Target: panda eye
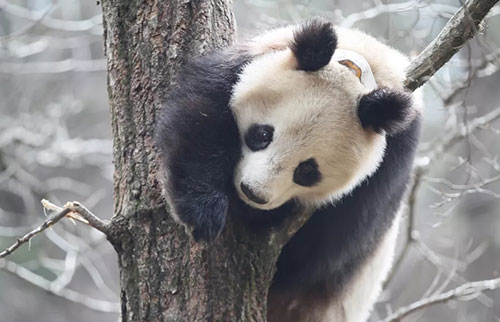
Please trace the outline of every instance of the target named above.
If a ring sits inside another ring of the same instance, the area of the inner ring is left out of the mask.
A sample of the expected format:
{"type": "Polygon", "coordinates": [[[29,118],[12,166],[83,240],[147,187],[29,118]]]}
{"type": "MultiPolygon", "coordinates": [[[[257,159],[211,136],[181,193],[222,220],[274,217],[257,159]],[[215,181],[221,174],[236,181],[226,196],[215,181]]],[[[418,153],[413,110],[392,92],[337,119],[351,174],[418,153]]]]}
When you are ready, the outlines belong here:
{"type": "Polygon", "coordinates": [[[245,142],[249,148],[253,151],[257,151],[265,149],[270,144],[273,139],[274,127],[267,125],[263,125],[253,124],[249,129],[245,135],[245,142]]]}

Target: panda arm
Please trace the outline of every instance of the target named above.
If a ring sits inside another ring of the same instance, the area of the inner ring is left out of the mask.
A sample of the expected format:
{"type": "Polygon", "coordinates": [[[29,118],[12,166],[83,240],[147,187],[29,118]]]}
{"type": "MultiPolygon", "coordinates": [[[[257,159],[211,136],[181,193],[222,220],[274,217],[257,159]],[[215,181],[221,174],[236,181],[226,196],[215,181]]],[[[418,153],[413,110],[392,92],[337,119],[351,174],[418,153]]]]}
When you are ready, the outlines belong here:
{"type": "Polygon", "coordinates": [[[195,240],[213,240],[224,227],[228,204],[228,195],[232,186],[233,170],[240,156],[240,146],[238,130],[231,111],[228,107],[232,88],[237,79],[239,71],[246,60],[245,55],[227,51],[214,53],[197,59],[187,64],[180,75],[166,102],[156,128],[156,144],[159,149],[163,168],[161,174],[165,194],[175,217],[188,227],[195,240]]]}

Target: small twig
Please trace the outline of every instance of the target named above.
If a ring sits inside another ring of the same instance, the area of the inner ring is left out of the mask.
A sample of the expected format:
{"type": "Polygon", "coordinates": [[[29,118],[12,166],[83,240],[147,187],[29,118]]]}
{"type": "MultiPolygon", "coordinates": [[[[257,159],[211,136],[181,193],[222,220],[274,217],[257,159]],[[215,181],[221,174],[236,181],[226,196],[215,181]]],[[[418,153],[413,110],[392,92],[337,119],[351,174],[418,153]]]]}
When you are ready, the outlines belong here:
{"type": "Polygon", "coordinates": [[[454,55],[467,41],[475,36],[480,29],[480,25],[486,15],[490,10],[499,0],[468,0],[463,5],[448,22],[441,32],[411,63],[407,71],[407,78],[405,82],[405,87],[412,91],[416,89],[422,85],[454,55]]]}
{"type": "Polygon", "coordinates": [[[383,320],[381,322],[395,322],[399,321],[410,314],[414,312],[432,305],[441,303],[445,303],[451,300],[469,300],[475,297],[484,291],[489,290],[494,290],[500,288],[500,278],[493,279],[473,282],[466,283],[456,288],[446,292],[433,296],[422,299],[408,306],[401,308],[383,320]]]}
{"type": "Polygon", "coordinates": [[[422,165],[420,165],[425,174],[427,173],[431,164],[432,164],[455,145],[470,134],[480,129],[494,121],[500,119],[500,107],[497,107],[484,115],[476,118],[466,125],[459,126],[455,129],[444,135],[443,137],[427,155],[422,165]]]}
{"type": "Polygon", "coordinates": [[[67,20],[55,18],[46,15],[46,12],[50,12],[52,8],[52,3],[45,9],[35,11],[11,3],[5,0],[0,0],[0,10],[19,18],[28,20],[39,23],[47,27],[55,30],[80,32],[83,31],[91,31],[102,24],[102,15],[96,15],[88,19],[82,20],[67,20]]]}
{"type": "Polygon", "coordinates": [[[88,225],[107,235],[109,223],[100,219],[77,201],[69,202],[62,208],[46,200],[42,200],[42,204],[46,209],[58,212],[48,217],[40,226],[39,226],[22,237],[17,239],[15,243],[0,253],[0,259],[9,255],[22,245],[30,241],[35,236],[53,225],[65,217],[72,218],[88,225]]]}
{"type": "Polygon", "coordinates": [[[22,245],[41,232],[50,227],[66,216],[72,210],[67,208],[51,216],[39,226],[22,237],[17,239],[15,243],[0,253],[0,258],[3,258],[9,255],[22,245]]]}
{"type": "Polygon", "coordinates": [[[91,212],[84,206],[77,201],[69,202],[62,208],[54,204],[47,200],[43,199],[42,204],[46,209],[56,211],[60,211],[67,208],[71,211],[68,215],[69,218],[74,219],[80,222],[88,225],[100,231],[107,235],[109,222],[102,220],[91,212]]]}

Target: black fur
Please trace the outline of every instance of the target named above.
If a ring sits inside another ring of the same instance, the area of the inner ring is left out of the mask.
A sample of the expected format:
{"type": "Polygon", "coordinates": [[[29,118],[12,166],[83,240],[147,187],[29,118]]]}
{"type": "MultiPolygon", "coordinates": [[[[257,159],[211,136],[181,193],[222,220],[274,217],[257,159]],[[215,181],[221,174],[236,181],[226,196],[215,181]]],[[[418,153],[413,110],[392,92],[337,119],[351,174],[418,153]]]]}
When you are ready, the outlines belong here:
{"type": "Polygon", "coordinates": [[[409,181],[420,129],[420,119],[416,118],[407,129],[387,139],[387,149],[382,163],[374,175],[367,179],[350,194],[346,196],[337,204],[318,209],[309,220],[284,247],[278,261],[277,270],[270,293],[274,295],[296,296],[300,292],[312,291],[316,294],[334,296],[352,278],[356,271],[374,250],[383,234],[390,228],[399,207],[409,181]]]}
{"type": "Polygon", "coordinates": [[[233,170],[240,156],[240,146],[238,129],[228,105],[233,85],[236,83],[240,70],[249,57],[235,49],[215,53],[196,59],[184,67],[177,80],[177,84],[171,91],[171,95],[167,100],[156,128],[156,144],[160,151],[164,167],[169,173],[167,189],[170,193],[174,209],[180,220],[192,230],[193,237],[197,240],[213,240],[224,226],[228,205],[227,191],[231,190],[233,170]]]}
{"type": "MultiPolygon", "coordinates": [[[[279,258],[273,284],[269,293],[269,312],[278,316],[274,321],[292,321],[291,317],[281,315],[296,297],[306,297],[312,304],[318,298],[327,298],[339,293],[374,250],[378,243],[393,221],[409,180],[420,127],[420,119],[409,120],[411,102],[409,94],[381,88],[361,98],[358,114],[363,126],[388,133],[387,148],[382,164],[374,174],[336,204],[318,209],[304,226],[285,246],[279,258]]],[[[238,130],[232,114],[228,106],[232,88],[237,81],[241,67],[252,58],[243,53],[230,50],[203,57],[188,65],[181,73],[178,82],[167,102],[157,126],[156,143],[160,151],[164,168],[168,170],[168,192],[180,220],[191,229],[193,236],[196,240],[214,240],[224,225],[228,206],[236,213],[240,213],[245,222],[256,229],[277,225],[289,214],[299,210],[297,205],[293,200],[271,212],[260,211],[250,207],[237,198],[233,182],[233,172],[241,154],[241,149],[238,130]]],[[[306,70],[317,70],[324,61],[324,54],[322,63],[314,65],[316,58],[312,59],[305,49],[314,47],[322,33],[330,34],[325,30],[332,27],[328,24],[307,24],[295,37],[295,51],[306,70]],[[308,37],[314,38],[310,46],[308,37]]],[[[336,40],[332,31],[328,48],[333,52],[336,40]]],[[[298,314],[298,306],[296,310],[287,310],[291,314],[298,314]]]]}
{"type": "Polygon", "coordinates": [[[337,37],[335,32],[331,23],[318,20],[313,20],[304,24],[299,30],[294,33],[294,40],[290,46],[290,47],[298,62],[297,69],[305,71],[316,71],[328,64],[337,46],[337,37]]]}
{"type": "Polygon", "coordinates": [[[245,144],[253,151],[257,151],[265,149],[272,142],[273,138],[274,129],[272,126],[268,125],[252,124],[244,136],[245,144]]]}
{"type": "Polygon", "coordinates": [[[390,135],[398,132],[404,129],[407,125],[412,116],[412,96],[408,93],[401,91],[385,88],[381,88],[373,91],[363,96],[360,101],[358,109],[358,116],[362,124],[363,128],[370,128],[379,133],[383,131],[390,135]]]}
{"type": "Polygon", "coordinates": [[[310,187],[316,184],[321,181],[321,174],[318,168],[318,164],[314,158],[311,158],[307,160],[300,163],[294,171],[293,180],[296,184],[308,187],[310,187]]]}

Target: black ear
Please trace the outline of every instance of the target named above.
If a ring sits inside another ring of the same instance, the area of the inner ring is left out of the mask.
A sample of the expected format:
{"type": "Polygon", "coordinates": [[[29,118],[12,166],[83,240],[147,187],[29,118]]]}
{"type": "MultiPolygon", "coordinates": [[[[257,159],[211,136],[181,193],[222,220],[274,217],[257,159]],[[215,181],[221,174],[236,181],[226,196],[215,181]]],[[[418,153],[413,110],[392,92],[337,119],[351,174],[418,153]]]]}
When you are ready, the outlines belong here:
{"type": "Polygon", "coordinates": [[[294,32],[294,39],[290,46],[290,48],[296,57],[298,64],[297,69],[305,71],[316,71],[328,64],[337,46],[337,37],[335,32],[331,23],[318,20],[312,20],[302,25],[299,29],[294,32]]]}
{"type": "Polygon", "coordinates": [[[414,113],[412,107],[413,103],[412,96],[407,92],[385,88],[381,88],[373,91],[363,96],[360,101],[358,109],[358,116],[364,129],[370,128],[379,133],[383,131],[390,135],[397,133],[404,129],[409,124],[414,113]]]}

